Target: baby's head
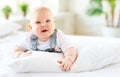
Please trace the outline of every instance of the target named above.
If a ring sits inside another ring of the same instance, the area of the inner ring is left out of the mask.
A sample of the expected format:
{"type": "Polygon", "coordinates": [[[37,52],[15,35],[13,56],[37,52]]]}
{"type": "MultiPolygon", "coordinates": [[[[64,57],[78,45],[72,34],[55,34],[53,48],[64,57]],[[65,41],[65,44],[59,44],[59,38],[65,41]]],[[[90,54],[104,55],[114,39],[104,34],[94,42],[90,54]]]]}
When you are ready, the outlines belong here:
{"type": "Polygon", "coordinates": [[[55,28],[55,23],[52,13],[50,9],[46,7],[41,7],[39,8],[38,8],[32,12],[30,22],[30,28],[33,33],[39,38],[47,38],[51,36],[54,32],[55,28]]]}

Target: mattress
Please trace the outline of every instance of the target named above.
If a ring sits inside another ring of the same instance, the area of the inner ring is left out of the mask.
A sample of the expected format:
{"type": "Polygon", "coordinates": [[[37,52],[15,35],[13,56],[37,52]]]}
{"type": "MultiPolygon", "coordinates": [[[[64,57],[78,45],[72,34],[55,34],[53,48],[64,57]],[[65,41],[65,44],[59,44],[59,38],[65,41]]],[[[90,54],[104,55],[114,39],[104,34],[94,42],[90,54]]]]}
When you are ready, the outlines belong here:
{"type": "MultiPolygon", "coordinates": [[[[6,54],[8,53],[6,52],[2,52],[0,54],[0,77],[120,77],[120,63],[110,65],[100,69],[93,71],[82,72],[76,73],[64,72],[66,73],[16,73],[9,70],[5,65],[6,64],[4,60],[5,53],[6,54]]],[[[2,51],[6,49],[6,50],[7,51],[8,48],[9,50],[9,47],[16,44],[16,42],[19,42],[18,38],[19,38],[23,39],[26,33],[27,35],[27,32],[16,32],[18,33],[13,33],[13,34],[3,38],[0,38],[0,51],[2,51]]],[[[76,37],[86,38],[86,36],[75,36],[76,37]]],[[[73,36],[69,36],[72,38],[73,36]]],[[[94,38],[93,36],[92,38],[94,38]]]]}

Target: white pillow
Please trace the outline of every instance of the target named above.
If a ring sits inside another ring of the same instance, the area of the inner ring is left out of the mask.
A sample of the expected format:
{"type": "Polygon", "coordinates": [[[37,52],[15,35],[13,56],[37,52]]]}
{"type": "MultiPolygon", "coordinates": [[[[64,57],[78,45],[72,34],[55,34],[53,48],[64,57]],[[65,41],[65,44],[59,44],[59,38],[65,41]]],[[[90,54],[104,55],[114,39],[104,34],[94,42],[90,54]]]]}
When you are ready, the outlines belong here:
{"type": "Polygon", "coordinates": [[[0,21],[0,37],[7,35],[21,28],[22,26],[13,22],[5,20],[4,21],[0,21]]]}
{"type": "MultiPolygon", "coordinates": [[[[120,62],[120,41],[119,39],[111,38],[106,38],[90,37],[80,37],[72,36],[68,36],[73,42],[76,46],[78,50],[78,57],[76,61],[72,67],[71,72],[76,72],[87,71],[91,71],[102,68],[111,64],[117,63],[120,62]]],[[[35,52],[34,51],[33,56],[25,57],[26,58],[21,58],[14,60],[13,61],[9,63],[9,66],[13,71],[18,72],[62,72],[60,68],[58,63],[57,62],[58,59],[62,57],[62,54],[60,53],[53,53],[39,52],[35,52]]]]}
{"type": "Polygon", "coordinates": [[[70,37],[73,38],[70,40],[75,40],[77,41],[73,41],[76,46],[78,49],[78,53],[79,55],[76,62],[74,64],[72,70],[72,72],[90,71],[96,70],[101,68],[106,67],[112,64],[114,64],[120,62],[120,39],[118,38],[119,39],[115,38],[111,38],[97,37],[83,37],[74,36],[70,37]]]}
{"type": "Polygon", "coordinates": [[[8,65],[13,71],[18,72],[62,72],[60,68],[58,63],[58,59],[63,58],[63,57],[62,53],[52,53],[46,52],[36,51],[32,51],[32,55],[30,56],[25,57],[17,59],[12,60],[8,65]]]}

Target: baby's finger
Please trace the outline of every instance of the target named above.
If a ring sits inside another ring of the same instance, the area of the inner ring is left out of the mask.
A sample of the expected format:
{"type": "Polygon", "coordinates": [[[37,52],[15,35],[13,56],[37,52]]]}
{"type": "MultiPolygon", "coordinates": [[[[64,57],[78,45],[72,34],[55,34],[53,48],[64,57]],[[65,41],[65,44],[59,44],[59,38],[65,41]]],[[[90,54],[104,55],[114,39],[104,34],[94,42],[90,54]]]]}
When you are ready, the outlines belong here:
{"type": "Polygon", "coordinates": [[[68,66],[67,62],[66,64],[65,62],[63,68],[64,70],[65,72],[68,66]]]}
{"type": "Polygon", "coordinates": [[[25,52],[28,54],[32,54],[32,52],[28,51],[29,52],[25,52]]]}
{"type": "Polygon", "coordinates": [[[58,61],[59,65],[60,64],[64,63],[62,61],[64,60],[60,59],[58,61]]]}
{"type": "Polygon", "coordinates": [[[70,67],[72,67],[68,65],[66,68],[67,73],[69,70],[70,72],[70,67]]]}
{"type": "Polygon", "coordinates": [[[58,61],[59,64],[62,64],[62,61],[58,61]]]}
{"type": "Polygon", "coordinates": [[[60,65],[60,68],[63,70],[61,71],[65,71],[64,66],[65,65],[60,65]]]}

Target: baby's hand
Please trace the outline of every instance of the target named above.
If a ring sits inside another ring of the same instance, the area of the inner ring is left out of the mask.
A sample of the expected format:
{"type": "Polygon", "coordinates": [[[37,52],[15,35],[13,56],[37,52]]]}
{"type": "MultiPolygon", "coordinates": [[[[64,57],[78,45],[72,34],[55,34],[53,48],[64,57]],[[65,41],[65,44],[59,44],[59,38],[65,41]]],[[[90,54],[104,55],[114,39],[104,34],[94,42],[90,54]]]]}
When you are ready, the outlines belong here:
{"type": "Polygon", "coordinates": [[[66,71],[66,72],[70,71],[72,65],[72,61],[71,63],[68,59],[62,59],[58,60],[59,65],[60,63],[60,69],[61,67],[62,71],[66,71]]]}
{"type": "Polygon", "coordinates": [[[18,54],[17,58],[24,57],[31,55],[33,53],[30,51],[26,51],[28,52],[22,52],[18,53],[18,54]]]}

